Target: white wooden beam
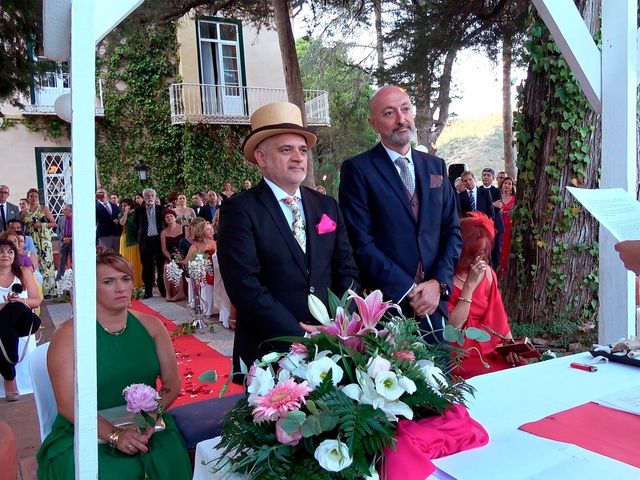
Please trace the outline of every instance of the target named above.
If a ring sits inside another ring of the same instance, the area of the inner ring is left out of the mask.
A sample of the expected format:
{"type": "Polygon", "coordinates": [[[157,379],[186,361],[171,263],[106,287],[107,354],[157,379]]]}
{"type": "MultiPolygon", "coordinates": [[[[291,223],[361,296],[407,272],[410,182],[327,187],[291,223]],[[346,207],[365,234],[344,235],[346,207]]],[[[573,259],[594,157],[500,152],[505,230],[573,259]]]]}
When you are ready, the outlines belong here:
{"type": "Polygon", "coordinates": [[[95,8],[94,21],[96,44],[100,42],[110,31],[135,10],[138,6],[142,4],[144,0],[110,0],[108,1],[96,1],[95,8]]]}
{"type": "MultiPolygon", "coordinates": [[[[637,43],[637,0],[602,0],[602,165],[600,187],[605,188],[621,187],[635,196],[637,174],[636,159],[636,146],[637,64],[638,60],[637,43]]],[[[599,342],[610,343],[636,334],[635,276],[625,269],[613,247],[617,241],[604,229],[600,228],[600,283],[599,342]]]]}
{"type": "Polygon", "coordinates": [[[74,238],[73,245],[74,271],[75,366],[75,476],[76,480],[93,479],[98,477],[97,426],[96,339],[96,300],[95,227],[96,223],[95,206],[95,39],[93,22],[86,22],[94,16],[94,0],[73,0],[71,6],[71,72],[72,120],[71,124],[73,171],[73,224],[74,238]]]}
{"type": "Polygon", "coordinates": [[[637,31],[636,48],[636,54],[637,52],[636,61],[636,73],[638,78],[637,78],[640,84],[640,27],[637,31]]]}
{"type": "Polygon", "coordinates": [[[601,109],[601,68],[600,53],[573,0],[532,0],[538,12],[550,31],[552,36],[577,79],[586,97],[594,110],[599,113],[601,109]]]}

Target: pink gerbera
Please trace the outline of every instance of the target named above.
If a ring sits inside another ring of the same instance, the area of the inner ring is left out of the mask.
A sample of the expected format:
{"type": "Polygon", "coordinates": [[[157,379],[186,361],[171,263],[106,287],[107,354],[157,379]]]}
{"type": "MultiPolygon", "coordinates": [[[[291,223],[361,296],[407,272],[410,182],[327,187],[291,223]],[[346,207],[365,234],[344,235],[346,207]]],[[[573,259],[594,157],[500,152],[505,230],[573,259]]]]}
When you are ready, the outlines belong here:
{"type": "Polygon", "coordinates": [[[254,420],[259,423],[265,420],[276,421],[288,411],[292,411],[299,410],[302,404],[306,403],[305,397],[313,390],[308,385],[307,380],[298,384],[292,378],[277,385],[266,394],[255,399],[255,402],[258,406],[253,410],[254,420]]]}

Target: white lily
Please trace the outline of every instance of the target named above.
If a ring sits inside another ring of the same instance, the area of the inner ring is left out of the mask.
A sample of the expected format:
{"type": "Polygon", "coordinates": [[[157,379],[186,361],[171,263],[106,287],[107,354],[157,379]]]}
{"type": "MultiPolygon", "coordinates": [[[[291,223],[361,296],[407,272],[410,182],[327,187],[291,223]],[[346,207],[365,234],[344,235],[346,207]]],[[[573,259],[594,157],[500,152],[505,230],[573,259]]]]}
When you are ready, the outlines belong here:
{"type": "Polygon", "coordinates": [[[394,372],[388,371],[386,372],[382,372],[375,377],[375,384],[376,392],[388,400],[395,401],[405,392],[398,384],[398,380],[397,376],[394,372]]]}
{"type": "Polygon", "coordinates": [[[336,439],[327,439],[320,443],[314,453],[314,458],[317,460],[321,467],[328,471],[337,472],[342,470],[350,466],[353,460],[346,444],[336,439]]]}
{"type": "Polygon", "coordinates": [[[360,403],[371,405],[374,409],[378,409],[382,410],[390,421],[398,421],[398,416],[402,416],[408,419],[413,419],[413,413],[410,407],[406,404],[398,400],[389,400],[378,393],[375,382],[364,372],[358,369],[356,373],[358,384],[350,384],[342,388],[343,393],[352,399],[360,403]]]}
{"type": "Polygon", "coordinates": [[[256,366],[251,368],[249,374],[251,377],[251,381],[247,388],[249,395],[247,400],[250,405],[254,405],[256,397],[264,395],[274,388],[275,384],[272,373],[268,370],[256,366]]]}
{"type": "Polygon", "coordinates": [[[302,379],[306,379],[307,365],[305,361],[306,357],[306,354],[289,353],[278,362],[281,369],[288,371],[292,374],[302,379]]]}
{"type": "Polygon", "coordinates": [[[326,307],[320,299],[314,295],[310,294],[308,297],[308,307],[313,317],[317,320],[323,325],[328,325],[331,321],[326,307]]]}
{"type": "Polygon", "coordinates": [[[332,382],[335,387],[342,379],[344,372],[340,366],[329,357],[323,357],[309,363],[307,367],[306,379],[311,387],[315,389],[316,387],[320,385],[330,370],[332,373],[332,382]]]}

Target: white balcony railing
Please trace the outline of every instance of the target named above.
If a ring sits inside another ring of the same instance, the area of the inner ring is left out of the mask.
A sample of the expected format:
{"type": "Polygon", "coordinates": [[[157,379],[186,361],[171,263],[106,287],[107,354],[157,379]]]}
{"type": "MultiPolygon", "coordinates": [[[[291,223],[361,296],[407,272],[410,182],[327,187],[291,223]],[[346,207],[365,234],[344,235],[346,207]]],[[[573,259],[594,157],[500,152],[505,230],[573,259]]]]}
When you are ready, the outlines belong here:
{"type": "MultiPolygon", "coordinates": [[[[24,113],[31,114],[55,114],[54,105],[56,100],[60,95],[71,93],[70,84],[70,76],[68,73],[52,72],[46,72],[40,76],[34,79],[34,89],[33,96],[27,103],[24,108],[24,113]]],[[[96,115],[100,116],[104,115],[103,100],[103,92],[101,79],[96,79],[96,115]]]]}
{"type": "MultiPolygon", "coordinates": [[[[188,83],[173,84],[169,87],[172,124],[181,124],[186,122],[216,124],[250,124],[250,115],[258,108],[269,103],[287,101],[287,93],[285,89],[215,85],[188,83]]],[[[307,121],[308,126],[326,126],[330,125],[328,94],[325,90],[304,90],[304,96],[307,121]]]]}

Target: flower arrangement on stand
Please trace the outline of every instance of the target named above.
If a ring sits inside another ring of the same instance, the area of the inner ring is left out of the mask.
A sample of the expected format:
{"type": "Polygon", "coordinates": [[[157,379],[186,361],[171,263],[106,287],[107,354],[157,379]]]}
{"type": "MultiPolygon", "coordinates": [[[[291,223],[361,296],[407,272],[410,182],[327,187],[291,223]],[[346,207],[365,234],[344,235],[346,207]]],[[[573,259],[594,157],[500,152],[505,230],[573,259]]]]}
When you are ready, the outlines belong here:
{"type": "Polygon", "coordinates": [[[220,447],[224,453],[213,468],[224,477],[237,472],[251,479],[346,479],[377,478],[384,450],[395,447],[395,436],[400,419],[414,420],[440,415],[450,406],[464,403],[464,395],[473,391],[462,379],[448,379],[449,347],[429,345],[423,340],[417,322],[403,317],[398,306],[382,301],[381,291],[374,291],[364,299],[350,291],[341,299],[330,293],[329,300],[331,314],[318,298],[309,296],[309,310],[321,324],[317,332],[302,338],[279,339],[294,342],[287,353],[270,352],[247,369],[244,365],[248,397],[242,400],[225,416],[220,447]],[[356,311],[349,313],[351,300],[355,302],[356,311]]]}
{"type": "MultiPolygon", "coordinates": [[[[202,296],[202,287],[206,284],[207,276],[213,276],[213,267],[209,254],[202,252],[198,252],[187,264],[184,271],[191,280],[192,288],[192,294],[188,304],[193,316],[191,327],[195,329],[202,329],[206,327],[204,319],[208,307],[208,303],[202,296]]],[[[176,286],[182,282],[183,274],[183,270],[178,264],[174,258],[166,267],[167,277],[172,284],[176,286]]]]}

